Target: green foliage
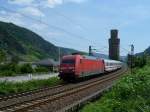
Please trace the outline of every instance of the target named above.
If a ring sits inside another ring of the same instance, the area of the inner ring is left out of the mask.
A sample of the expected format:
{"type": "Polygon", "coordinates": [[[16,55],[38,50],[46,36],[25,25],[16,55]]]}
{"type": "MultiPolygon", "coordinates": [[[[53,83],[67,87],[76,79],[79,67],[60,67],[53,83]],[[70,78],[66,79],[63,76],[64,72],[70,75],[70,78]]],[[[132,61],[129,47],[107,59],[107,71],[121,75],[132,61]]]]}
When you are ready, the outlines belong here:
{"type": "Polygon", "coordinates": [[[138,56],[134,56],[128,55],[128,64],[130,68],[133,67],[131,68],[140,67],[138,68],[144,67],[147,63],[147,55],[138,56]],[[132,64],[131,65],[131,63],[132,63],[132,64]]]}
{"type": "Polygon", "coordinates": [[[48,87],[57,85],[63,82],[57,77],[53,77],[48,79],[42,80],[33,80],[25,82],[21,82],[15,83],[4,81],[6,82],[0,82],[0,95],[6,95],[14,93],[22,92],[36,89],[44,87],[48,87]]]}
{"type": "Polygon", "coordinates": [[[4,62],[6,59],[6,55],[4,51],[2,50],[0,50],[0,63],[4,62]]]}
{"type": "Polygon", "coordinates": [[[12,56],[11,63],[15,64],[19,64],[18,63],[20,60],[21,59],[17,56],[12,56]]]}
{"type": "Polygon", "coordinates": [[[34,69],[36,73],[38,73],[49,72],[50,70],[48,68],[44,67],[37,67],[34,69]]]}
{"type": "Polygon", "coordinates": [[[84,107],[82,111],[81,109],[81,112],[150,112],[150,86],[150,66],[145,66],[144,68],[140,69],[135,69],[134,73],[136,73],[133,75],[129,74],[121,79],[110,91],[111,92],[106,93],[102,98],[94,103],[91,103],[84,107]]]}
{"type": "Polygon", "coordinates": [[[0,65],[0,76],[14,76],[18,74],[31,73],[33,72],[33,70],[30,64],[18,65],[15,63],[8,63],[10,64],[6,64],[0,65]]]}
{"type": "Polygon", "coordinates": [[[5,65],[0,65],[0,76],[13,76],[15,74],[16,70],[15,71],[16,67],[14,64],[3,64],[5,65]]]}
{"type": "Polygon", "coordinates": [[[146,64],[146,56],[142,55],[144,56],[136,56],[134,59],[134,67],[144,67],[146,64]]]}
{"type": "Polygon", "coordinates": [[[15,76],[19,74],[34,73],[47,73],[51,71],[51,68],[41,67],[37,67],[33,69],[31,65],[29,64],[27,64],[19,65],[13,62],[14,63],[4,64],[0,65],[0,76],[15,76]]]}
{"type": "Polygon", "coordinates": [[[0,72],[0,76],[14,76],[15,73],[13,71],[7,70],[8,71],[4,71],[0,72]]]}
{"type": "Polygon", "coordinates": [[[24,74],[25,73],[33,73],[33,70],[31,65],[29,64],[25,64],[20,67],[20,72],[24,74]]]}
{"type": "MultiPolygon", "coordinates": [[[[58,60],[58,47],[49,42],[45,40],[40,36],[33,32],[29,30],[11,23],[0,22],[0,48],[4,50],[8,53],[8,55],[12,57],[13,56],[17,56],[21,59],[27,61],[35,61],[41,59],[48,58],[52,58],[58,60]]],[[[70,54],[73,52],[78,52],[75,50],[64,48],[60,48],[61,53],[61,57],[62,56],[66,54],[70,54]]],[[[16,58],[15,60],[17,61],[16,58]]]]}

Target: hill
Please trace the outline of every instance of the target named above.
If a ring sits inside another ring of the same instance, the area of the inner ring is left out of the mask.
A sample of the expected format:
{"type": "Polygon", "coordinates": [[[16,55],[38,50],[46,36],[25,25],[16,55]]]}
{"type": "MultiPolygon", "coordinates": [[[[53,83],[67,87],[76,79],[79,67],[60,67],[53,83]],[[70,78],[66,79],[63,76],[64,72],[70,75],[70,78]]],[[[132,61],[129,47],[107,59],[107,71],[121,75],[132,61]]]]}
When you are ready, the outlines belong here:
{"type": "Polygon", "coordinates": [[[150,47],[149,47],[143,52],[150,55],[150,47]]]}
{"type": "MultiPolygon", "coordinates": [[[[0,22],[0,49],[2,49],[6,52],[8,57],[16,56],[20,58],[21,60],[28,61],[33,61],[45,58],[52,58],[57,60],[58,58],[58,51],[59,53],[58,47],[51,43],[43,39],[42,37],[35,33],[27,29],[16,25],[12,23],[10,23],[0,22]]],[[[73,53],[74,52],[78,52],[75,50],[61,47],[61,55],[73,53]]]]}
{"type": "Polygon", "coordinates": [[[141,56],[145,54],[150,55],[150,46],[142,52],[138,53],[136,53],[136,56],[141,56]]]}

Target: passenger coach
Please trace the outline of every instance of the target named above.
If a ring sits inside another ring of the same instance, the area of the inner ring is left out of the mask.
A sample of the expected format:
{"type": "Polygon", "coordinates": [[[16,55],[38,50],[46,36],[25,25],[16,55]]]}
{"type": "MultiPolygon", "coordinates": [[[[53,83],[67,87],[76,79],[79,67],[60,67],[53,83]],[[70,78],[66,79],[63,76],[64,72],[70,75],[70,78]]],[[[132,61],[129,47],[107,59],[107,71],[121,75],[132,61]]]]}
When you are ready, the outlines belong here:
{"type": "Polygon", "coordinates": [[[105,67],[105,72],[109,72],[114,71],[121,68],[122,66],[122,62],[113,60],[110,60],[104,59],[105,67]]]}

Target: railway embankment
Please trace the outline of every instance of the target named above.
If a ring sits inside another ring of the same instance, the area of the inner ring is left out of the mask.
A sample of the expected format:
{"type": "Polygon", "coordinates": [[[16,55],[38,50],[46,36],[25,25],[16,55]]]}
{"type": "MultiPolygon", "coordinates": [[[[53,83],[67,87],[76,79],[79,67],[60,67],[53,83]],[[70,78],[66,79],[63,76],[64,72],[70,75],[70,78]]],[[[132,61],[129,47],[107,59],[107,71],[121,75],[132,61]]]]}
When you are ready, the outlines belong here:
{"type": "Polygon", "coordinates": [[[55,86],[60,84],[63,82],[57,77],[52,77],[48,79],[43,79],[33,80],[22,82],[14,82],[4,81],[0,82],[0,96],[12,94],[18,93],[22,92],[29,91],[36,89],[47,87],[55,86]]]}
{"type": "Polygon", "coordinates": [[[119,80],[115,86],[109,90],[98,100],[94,102],[90,102],[81,109],[80,112],[150,112],[150,66],[146,66],[142,68],[138,68],[134,69],[133,74],[127,73],[123,78],[119,80]]]}
{"type": "Polygon", "coordinates": [[[96,97],[98,95],[103,91],[107,89],[112,86],[115,80],[116,80],[124,74],[127,70],[124,66],[123,68],[117,71],[102,75],[101,77],[94,78],[90,80],[82,81],[84,82],[75,83],[63,84],[53,87],[40,89],[38,90],[26,92],[27,93],[16,94],[4,97],[1,97],[0,105],[0,109],[1,111],[18,112],[54,112],[58,111],[62,112],[67,111],[75,111],[76,109],[76,107],[80,107],[80,104],[84,103],[88,101],[92,98],[96,97]]]}

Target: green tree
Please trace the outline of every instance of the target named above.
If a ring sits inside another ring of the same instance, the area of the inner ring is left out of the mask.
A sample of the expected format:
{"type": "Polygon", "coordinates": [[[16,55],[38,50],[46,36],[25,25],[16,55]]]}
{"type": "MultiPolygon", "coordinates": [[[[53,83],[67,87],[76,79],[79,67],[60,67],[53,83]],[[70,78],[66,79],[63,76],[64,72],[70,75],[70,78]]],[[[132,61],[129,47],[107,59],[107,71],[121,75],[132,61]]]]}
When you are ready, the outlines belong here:
{"type": "Polygon", "coordinates": [[[140,68],[145,66],[147,63],[147,55],[144,54],[140,56],[134,56],[128,55],[128,64],[131,68],[132,65],[132,68],[139,67],[140,67],[140,68]],[[131,63],[132,63],[132,64],[131,65],[131,63]]]}
{"type": "Polygon", "coordinates": [[[29,64],[26,64],[22,65],[20,69],[21,73],[33,73],[33,70],[31,65],[29,64]]]}
{"type": "Polygon", "coordinates": [[[17,64],[18,64],[18,63],[20,59],[18,56],[12,56],[11,61],[12,63],[17,64]]]}
{"type": "Polygon", "coordinates": [[[2,50],[0,50],[0,63],[4,62],[5,60],[6,62],[6,55],[4,51],[2,50]]]}

